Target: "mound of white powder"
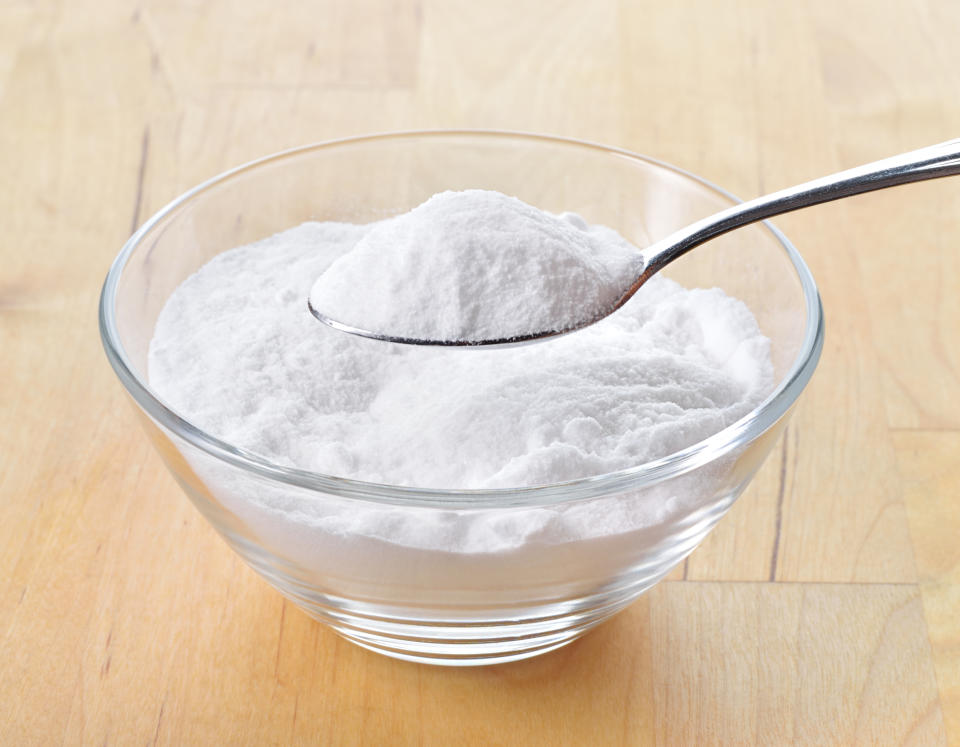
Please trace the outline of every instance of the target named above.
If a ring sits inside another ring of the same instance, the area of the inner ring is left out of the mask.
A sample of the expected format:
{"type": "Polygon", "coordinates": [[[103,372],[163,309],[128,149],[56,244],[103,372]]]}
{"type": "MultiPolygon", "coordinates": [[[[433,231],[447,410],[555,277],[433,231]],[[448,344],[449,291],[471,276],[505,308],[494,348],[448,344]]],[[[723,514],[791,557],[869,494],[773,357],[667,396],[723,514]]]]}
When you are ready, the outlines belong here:
{"type": "Polygon", "coordinates": [[[375,225],[346,253],[321,274],[309,294],[312,307],[326,316],[347,325],[394,338],[448,341],[500,340],[574,328],[609,312],[640,272],[638,250],[606,227],[588,227],[575,213],[556,216],[498,192],[482,190],[438,193],[408,213],[375,225]]]}
{"type": "MultiPolygon", "coordinates": [[[[421,348],[363,339],[327,328],[311,316],[305,303],[313,281],[340,263],[373,251],[387,270],[377,283],[410,282],[400,296],[441,293],[443,273],[482,273],[480,267],[460,268],[457,259],[475,225],[485,232],[498,230],[486,215],[455,214],[456,198],[445,192],[402,217],[371,224],[309,223],[217,256],[175,289],[159,317],[149,352],[149,383],[163,401],[200,429],[276,463],[343,477],[408,486],[454,488],[520,487],[564,481],[635,466],[682,449],[726,427],[758,405],[774,386],[768,343],[746,305],[716,289],[689,289],[655,276],[620,310],[598,324],[560,338],[511,349],[421,348]],[[424,227],[413,225],[435,211],[439,224],[430,267],[404,264],[414,254],[404,242],[424,227]]],[[[503,196],[481,193],[498,216],[510,215],[502,230],[542,230],[542,242],[561,258],[556,268],[542,256],[525,257],[523,243],[510,244],[514,259],[503,264],[490,257],[501,282],[508,263],[553,291],[583,274],[586,293],[600,297],[598,288],[616,278],[618,259],[638,251],[609,229],[587,226],[576,216],[555,217],[503,196]]],[[[483,331],[470,298],[443,300],[451,310],[444,336],[467,327],[483,331]]],[[[498,322],[526,310],[535,328],[564,310],[562,298],[543,317],[540,300],[517,290],[516,303],[498,322]]],[[[411,315],[409,333],[424,334],[411,315]]]]}

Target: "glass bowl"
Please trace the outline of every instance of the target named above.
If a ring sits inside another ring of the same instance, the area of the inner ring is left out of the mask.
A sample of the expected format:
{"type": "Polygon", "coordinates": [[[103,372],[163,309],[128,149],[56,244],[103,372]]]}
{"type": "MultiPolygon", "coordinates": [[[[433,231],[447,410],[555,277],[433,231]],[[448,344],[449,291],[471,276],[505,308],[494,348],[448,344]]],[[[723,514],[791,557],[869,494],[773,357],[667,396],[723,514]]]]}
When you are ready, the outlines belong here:
{"type": "Polygon", "coordinates": [[[190,190],[157,213],[130,238],[109,270],[100,301],[100,330],[106,353],[159,454],[193,503],[246,562],[297,605],[355,643],[390,656],[435,664],[476,665],[526,658],[563,646],[623,608],[685,559],[726,512],[762,464],[817,363],[823,340],[822,310],[816,286],[801,256],[780,232],[767,223],[746,227],[699,248],[669,267],[665,273],[687,286],[718,287],[747,303],[770,341],[777,386],[760,406],[724,430],[667,457],[617,472],[564,483],[512,490],[429,490],[370,483],[282,467],[216,438],[165,405],[146,380],[146,355],[160,309],[179,283],[219,252],[260,239],[308,220],[368,222],[406,211],[442,189],[495,189],[552,212],[575,211],[591,222],[613,227],[639,247],[737,201],[723,190],[668,164],[625,151],[562,138],[500,132],[436,131],[367,136],[299,148],[243,165],[190,190]],[[388,530],[415,522],[418,532],[388,530]]]}

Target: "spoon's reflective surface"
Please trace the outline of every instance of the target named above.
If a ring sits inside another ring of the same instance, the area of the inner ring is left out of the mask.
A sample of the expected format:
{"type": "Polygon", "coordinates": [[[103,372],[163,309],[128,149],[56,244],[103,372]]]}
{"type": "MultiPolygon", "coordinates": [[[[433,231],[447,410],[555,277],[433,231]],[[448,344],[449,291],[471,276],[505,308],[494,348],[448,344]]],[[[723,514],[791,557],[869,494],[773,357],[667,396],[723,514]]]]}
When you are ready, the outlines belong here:
{"type": "Polygon", "coordinates": [[[507,346],[524,344],[569,333],[593,324],[617,310],[630,299],[647,280],[677,258],[711,239],[738,228],[784,213],[854,195],[912,182],[960,174],[960,138],[902,154],[793,186],[731,207],[687,226],[645,248],[641,253],[642,269],[633,284],[623,290],[616,303],[601,315],[585,318],[574,325],[558,330],[548,330],[509,338],[468,340],[436,340],[399,337],[359,328],[342,323],[318,311],[308,302],[309,311],[320,321],[342,332],[394,343],[439,346],[507,346]]]}

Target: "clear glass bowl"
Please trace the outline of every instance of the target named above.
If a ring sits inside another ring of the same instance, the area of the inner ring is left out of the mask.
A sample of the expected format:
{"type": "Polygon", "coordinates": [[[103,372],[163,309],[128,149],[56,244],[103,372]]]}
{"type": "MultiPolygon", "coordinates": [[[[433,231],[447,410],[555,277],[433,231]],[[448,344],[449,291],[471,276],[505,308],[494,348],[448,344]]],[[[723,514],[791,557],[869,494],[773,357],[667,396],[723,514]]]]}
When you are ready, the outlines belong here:
{"type": "Polygon", "coordinates": [[[552,212],[577,211],[589,222],[609,225],[641,247],[675,229],[736,202],[731,195],[682,170],[637,154],[567,139],[510,133],[439,131],[361,137],[295,149],[239,167],[192,189],[156,214],[131,237],[111,267],[100,300],[100,330],[109,361],[135,403],[153,443],[182,488],[233,549],[284,595],[355,643],[397,658],[449,665],[487,664],[530,657],[564,645],[627,605],[684,559],[727,511],[762,463],[816,366],[823,340],[822,308],[812,276],[795,248],[769,223],[744,228],[701,247],[668,268],[667,274],[688,286],[719,287],[746,302],[771,341],[777,388],[757,409],[719,433],[665,458],[611,474],[534,488],[478,491],[424,490],[362,482],[277,466],[202,431],[165,405],[146,381],[146,355],[159,311],[177,285],[217,253],[310,220],[368,222],[408,210],[442,189],[495,189],[552,212]],[[417,522],[417,541],[403,540],[383,527],[417,522]],[[458,537],[459,552],[450,552],[450,537],[458,537]]]}

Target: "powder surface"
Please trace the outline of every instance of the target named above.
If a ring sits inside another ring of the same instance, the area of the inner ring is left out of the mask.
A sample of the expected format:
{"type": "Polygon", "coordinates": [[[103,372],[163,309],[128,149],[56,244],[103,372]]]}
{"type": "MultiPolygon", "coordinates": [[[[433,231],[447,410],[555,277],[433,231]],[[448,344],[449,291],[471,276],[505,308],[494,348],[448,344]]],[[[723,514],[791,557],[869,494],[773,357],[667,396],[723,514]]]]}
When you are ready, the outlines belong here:
{"type": "MultiPolygon", "coordinates": [[[[734,422],[760,403],[774,385],[768,343],[746,305],[716,289],[686,289],[667,279],[655,276],[621,309],[598,324],[553,340],[507,349],[411,347],[364,339],[328,328],[312,317],[305,304],[312,282],[334,263],[365,247],[376,248],[392,263],[386,237],[395,234],[397,219],[370,224],[308,223],[218,255],[175,289],[159,317],[148,354],[151,387],[172,408],[201,429],[275,463],[338,476],[400,485],[462,489],[529,486],[558,482],[636,466],[689,446],[734,422]]],[[[572,214],[558,219],[543,213],[540,219],[550,236],[562,236],[561,223],[600,251],[620,252],[627,242],[609,229],[588,226],[572,214]]]]}
{"type": "Polygon", "coordinates": [[[576,328],[609,312],[640,272],[639,251],[608,228],[587,226],[575,213],[556,216],[498,192],[481,190],[439,192],[412,211],[375,225],[347,252],[322,273],[309,293],[312,307],[333,320],[381,335],[420,340],[501,340],[548,331],[576,328]]]}

